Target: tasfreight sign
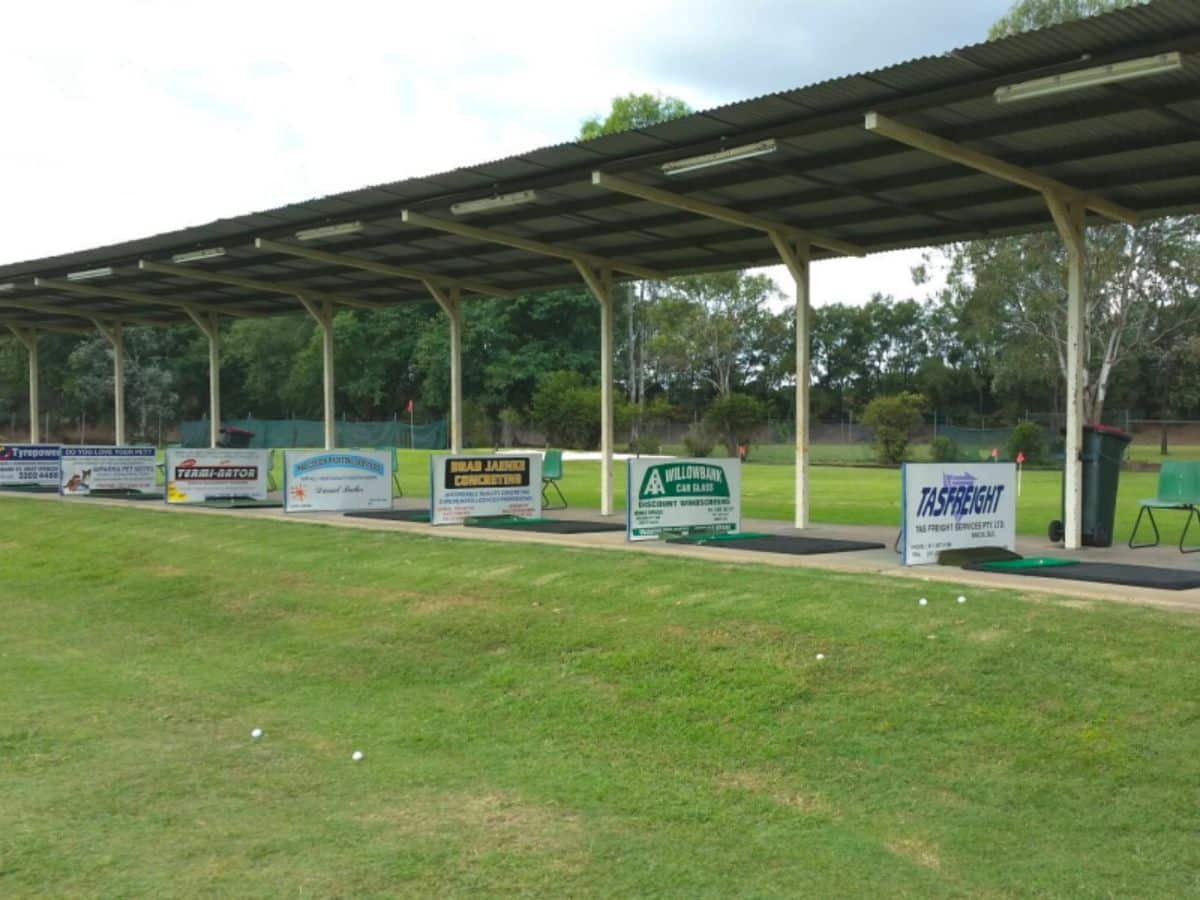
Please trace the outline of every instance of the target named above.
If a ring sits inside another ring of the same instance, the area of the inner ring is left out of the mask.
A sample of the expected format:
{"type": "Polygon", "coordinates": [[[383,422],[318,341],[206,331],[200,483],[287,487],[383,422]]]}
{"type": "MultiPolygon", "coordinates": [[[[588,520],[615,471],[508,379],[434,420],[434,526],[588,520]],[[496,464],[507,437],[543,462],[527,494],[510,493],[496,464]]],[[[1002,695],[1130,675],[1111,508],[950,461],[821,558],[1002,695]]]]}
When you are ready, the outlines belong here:
{"type": "Polygon", "coordinates": [[[61,446],[57,445],[37,444],[9,444],[0,446],[0,485],[58,487],[60,479],[61,446]]]}
{"type": "Polygon", "coordinates": [[[284,455],[284,509],[288,512],[315,511],[358,511],[390,509],[392,502],[392,471],[393,453],[388,451],[331,450],[310,451],[285,450],[284,455]]]}
{"type": "Polygon", "coordinates": [[[265,449],[183,449],[171,448],[166,451],[165,460],[166,498],[168,503],[200,503],[210,500],[238,499],[267,500],[267,477],[269,465],[269,451],[265,449]]]}
{"type": "Polygon", "coordinates": [[[435,455],[430,458],[431,500],[431,523],[435,525],[459,524],[469,517],[496,516],[515,516],[525,518],[541,517],[542,458],[540,454],[497,454],[485,456],[459,456],[435,455]]]}
{"type": "Polygon", "coordinates": [[[973,547],[999,547],[1015,550],[1015,530],[1016,468],[1013,463],[966,463],[905,464],[901,469],[902,495],[901,551],[905,565],[936,563],[939,551],[973,547]]]}
{"type": "Polygon", "coordinates": [[[740,461],[735,459],[677,459],[665,460],[661,459],[629,459],[627,465],[627,538],[632,541],[656,539],[663,531],[703,530],[715,533],[733,532],[740,529],[740,461]]]}
{"type": "Polygon", "coordinates": [[[62,449],[60,493],[65,496],[85,496],[95,491],[121,491],[135,493],[153,493],[157,492],[156,475],[156,449],[151,446],[77,446],[65,445],[62,449]]]}

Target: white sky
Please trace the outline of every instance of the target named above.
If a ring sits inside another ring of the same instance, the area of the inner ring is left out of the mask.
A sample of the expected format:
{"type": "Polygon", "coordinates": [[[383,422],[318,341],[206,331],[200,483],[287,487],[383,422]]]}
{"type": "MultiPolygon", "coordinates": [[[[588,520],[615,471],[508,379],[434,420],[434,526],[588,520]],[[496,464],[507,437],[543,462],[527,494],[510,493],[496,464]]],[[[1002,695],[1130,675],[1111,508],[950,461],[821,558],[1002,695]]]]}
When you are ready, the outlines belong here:
{"type": "MultiPolygon", "coordinates": [[[[614,0],[599,5],[531,0],[438,3],[277,0],[210,0],[204,3],[81,0],[77,2],[5,3],[0,15],[6,45],[0,56],[0,106],[5,124],[0,143],[0,263],[29,259],[115,242],[371,184],[430,174],[575,138],[582,119],[606,112],[612,97],[635,90],[675,95],[700,109],[978,42],[1009,4],[1003,0],[904,0],[766,0],[671,2],[614,0]]],[[[908,275],[921,254],[913,250],[813,266],[814,302],[863,302],[876,292],[923,297],[908,275]]]]}

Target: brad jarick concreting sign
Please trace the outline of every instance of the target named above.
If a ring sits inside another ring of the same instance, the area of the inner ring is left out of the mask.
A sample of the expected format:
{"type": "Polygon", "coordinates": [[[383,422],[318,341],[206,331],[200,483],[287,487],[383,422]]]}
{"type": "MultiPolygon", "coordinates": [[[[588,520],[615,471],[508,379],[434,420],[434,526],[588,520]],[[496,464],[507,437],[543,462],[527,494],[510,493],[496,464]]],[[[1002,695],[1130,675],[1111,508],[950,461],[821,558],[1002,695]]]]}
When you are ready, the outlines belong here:
{"type": "Polygon", "coordinates": [[[736,459],[659,459],[629,459],[627,465],[627,540],[655,540],[662,531],[702,530],[716,533],[740,531],[740,461],[736,459]]]}
{"type": "Polygon", "coordinates": [[[904,565],[936,563],[938,553],[944,550],[973,547],[999,547],[1015,550],[1015,494],[1016,466],[1010,463],[951,463],[903,464],[901,471],[901,503],[902,517],[901,551],[904,565]]]}
{"type": "Polygon", "coordinates": [[[61,450],[60,445],[37,444],[9,444],[0,446],[0,484],[8,485],[59,487],[61,450]]]}
{"type": "Polygon", "coordinates": [[[60,493],[65,496],[85,496],[95,491],[121,491],[137,493],[154,493],[158,491],[156,480],[157,471],[156,450],[153,446],[79,446],[65,445],[62,449],[60,493]]]}
{"type": "Polygon", "coordinates": [[[435,525],[460,524],[469,517],[497,516],[514,516],[524,518],[537,518],[541,516],[542,458],[540,454],[498,454],[494,455],[435,455],[430,458],[431,500],[431,523],[435,525]]]}
{"type": "Polygon", "coordinates": [[[269,462],[269,451],[265,449],[183,449],[171,448],[166,451],[165,458],[166,498],[168,503],[200,503],[210,500],[235,499],[267,500],[267,473],[269,462]]]}
{"type": "Polygon", "coordinates": [[[288,512],[313,511],[361,511],[390,509],[392,504],[392,451],[340,450],[300,451],[287,449],[284,453],[284,509],[288,512]]]}

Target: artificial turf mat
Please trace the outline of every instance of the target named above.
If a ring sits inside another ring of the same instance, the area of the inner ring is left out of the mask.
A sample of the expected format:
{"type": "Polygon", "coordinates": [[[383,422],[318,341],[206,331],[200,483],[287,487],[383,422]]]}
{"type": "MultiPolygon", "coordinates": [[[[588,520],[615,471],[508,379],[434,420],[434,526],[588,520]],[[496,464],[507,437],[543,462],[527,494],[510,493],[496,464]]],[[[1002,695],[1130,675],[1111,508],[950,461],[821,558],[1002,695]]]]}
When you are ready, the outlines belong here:
{"type": "Polygon", "coordinates": [[[885,548],[885,544],[878,542],[853,541],[783,535],[765,535],[747,536],[744,532],[741,536],[725,535],[717,539],[697,540],[693,538],[681,538],[669,539],[667,543],[684,544],[696,544],[707,547],[795,555],[811,555],[885,548]]]}
{"type": "Polygon", "coordinates": [[[247,498],[229,498],[231,499],[208,500],[194,505],[212,508],[230,509],[253,508],[281,508],[283,504],[277,500],[258,500],[247,498]]]}
{"type": "Polygon", "coordinates": [[[1022,558],[1020,554],[1005,548],[997,547],[966,547],[940,551],[937,560],[939,565],[962,567],[970,563],[980,563],[1007,560],[1018,560],[1022,558]]]}
{"type": "Polygon", "coordinates": [[[503,521],[491,520],[468,520],[466,524],[470,527],[479,527],[553,534],[575,534],[625,531],[625,525],[620,523],[571,520],[533,519],[516,519],[503,521]]]}
{"type": "Polygon", "coordinates": [[[1055,567],[1079,565],[1080,561],[1076,560],[1052,557],[1022,557],[1018,556],[1015,558],[979,561],[973,564],[980,569],[1003,571],[1015,571],[1048,567],[1055,567]]]}
{"type": "Polygon", "coordinates": [[[410,509],[408,510],[391,510],[348,512],[344,516],[358,518],[429,523],[431,518],[430,511],[423,509],[410,509]]]}
{"type": "Polygon", "coordinates": [[[0,490],[23,493],[59,493],[59,487],[48,485],[14,484],[5,484],[0,486],[0,490]]]}
{"type": "Polygon", "coordinates": [[[1200,571],[1120,564],[1091,562],[1081,562],[1075,565],[1047,565],[1003,570],[999,570],[988,564],[972,564],[963,568],[980,571],[1004,571],[1008,574],[1121,585],[1135,587],[1146,587],[1167,590],[1186,590],[1200,587],[1200,571]]]}

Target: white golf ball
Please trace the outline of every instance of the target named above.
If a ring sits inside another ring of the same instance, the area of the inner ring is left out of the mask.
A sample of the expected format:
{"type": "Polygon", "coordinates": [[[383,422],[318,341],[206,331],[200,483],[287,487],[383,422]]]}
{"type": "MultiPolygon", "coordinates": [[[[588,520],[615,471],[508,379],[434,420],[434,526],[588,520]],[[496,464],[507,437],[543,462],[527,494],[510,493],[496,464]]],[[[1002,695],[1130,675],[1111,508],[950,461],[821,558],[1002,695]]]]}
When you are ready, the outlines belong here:
{"type": "Polygon", "coordinates": [[[361,761],[365,755],[360,751],[355,750],[352,755],[352,761],[361,761]]]}
{"type": "Polygon", "coordinates": [[[927,604],[927,599],[923,597],[919,599],[919,605],[922,606],[926,606],[927,604]]]}
{"type": "Polygon", "coordinates": [[[817,653],[819,654],[816,654],[816,660],[820,661],[825,659],[825,655],[821,653],[817,653]]]}
{"type": "Polygon", "coordinates": [[[261,737],[263,733],[261,728],[256,728],[252,730],[251,735],[252,739],[257,739],[261,737]]]}
{"type": "Polygon", "coordinates": [[[965,604],[966,602],[966,597],[961,595],[960,594],[957,598],[957,603],[961,604],[965,604]]]}

